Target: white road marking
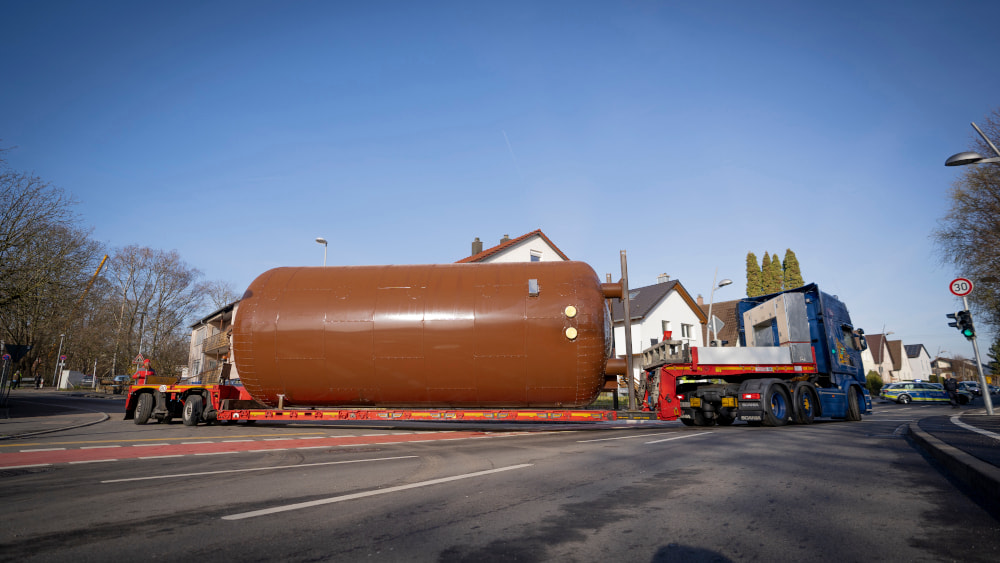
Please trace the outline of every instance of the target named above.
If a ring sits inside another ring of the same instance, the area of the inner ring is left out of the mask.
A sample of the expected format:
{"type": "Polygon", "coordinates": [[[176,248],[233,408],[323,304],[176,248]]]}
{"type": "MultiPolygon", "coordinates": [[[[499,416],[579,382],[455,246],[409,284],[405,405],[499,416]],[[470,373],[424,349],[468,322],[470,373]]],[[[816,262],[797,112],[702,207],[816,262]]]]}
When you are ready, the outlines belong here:
{"type": "Polygon", "coordinates": [[[179,474],[174,474],[140,477],[109,480],[100,481],[103,483],[113,483],[185,477],[200,476],[218,474],[273,470],[282,469],[290,469],[321,466],[341,464],[362,463],[360,462],[395,460],[402,459],[415,458],[419,456],[401,456],[397,457],[381,458],[341,461],[282,466],[251,468],[227,470],[221,470],[179,474]]]}
{"type": "Polygon", "coordinates": [[[989,437],[1000,441],[1000,435],[989,431],[972,426],[963,422],[959,419],[959,415],[955,415],[950,418],[951,422],[956,425],[963,428],[989,437]]]}
{"type": "Polygon", "coordinates": [[[634,438],[654,436],[658,435],[662,435],[662,433],[656,433],[654,434],[649,434],[637,435],[625,436],[609,438],[593,439],[589,440],[579,440],[576,442],[581,443],[595,442],[615,440],[630,439],[634,438]]]}
{"type": "Polygon", "coordinates": [[[205,452],[192,454],[195,455],[201,456],[214,455],[222,455],[242,453],[238,451],[219,451],[217,452],[205,452]]]}
{"type": "Polygon", "coordinates": [[[448,477],[415,483],[351,494],[312,501],[223,516],[223,520],[238,520],[318,506],[384,494],[460,480],[529,467],[534,464],[521,464],[512,466],[448,477]]]}
{"type": "Polygon", "coordinates": [[[3,467],[0,471],[4,471],[14,469],[32,468],[39,467],[45,467],[53,465],[45,462],[45,464],[37,464],[25,465],[15,466],[3,467]]]}
{"type": "Polygon", "coordinates": [[[152,443],[148,444],[133,444],[132,447],[142,447],[161,446],[168,446],[171,444],[165,443],[152,443]]]}
{"type": "Polygon", "coordinates": [[[184,455],[182,454],[174,454],[172,455],[149,456],[140,457],[139,459],[160,459],[169,458],[184,457],[184,455]]]}
{"type": "Polygon", "coordinates": [[[324,439],[327,437],[323,436],[311,436],[307,437],[301,437],[297,439],[304,440],[320,439],[324,439]]]}
{"type": "Polygon", "coordinates": [[[688,434],[669,438],[647,442],[644,444],[654,444],[674,440],[686,438],[695,437],[701,436],[713,433],[715,431],[710,431],[693,434],[688,434]]]}
{"type": "Polygon", "coordinates": [[[251,442],[254,440],[246,439],[235,439],[231,440],[222,440],[223,443],[234,443],[247,442],[251,442]]]}
{"type": "Polygon", "coordinates": [[[199,441],[195,442],[181,442],[181,445],[192,445],[211,444],[216,442],[208,441],[199,441]]]}
{"type": "Polygon", "coordinates": [[[44,448],[42,449],[34,449],[20,450],[21,453],[39,452],[58,451],[63,451],[67,448],[44,448]]]}
{"type": "Polygon", "coordinates": [[[96,463],[109,462],[118,461],[118,459],[104,459],[100,460],[96,460],[74,461],[70,461],[69,464],[81,464],[96,463]]]}
{"type": "Polygon", "coordinates": [[[298,450],[307,449],[324,449],[332,447],[330,446],[310,446],[306,447],[295,447],[294,449],[298,450]]]}
{"type": "Polygon", "coordinates": [[[118,448],[123,447],[120,445],[106,445],[102,446],[92,446],[82,447],[79,449],[84,450],[97,449],[114,448],[118,448]]]}

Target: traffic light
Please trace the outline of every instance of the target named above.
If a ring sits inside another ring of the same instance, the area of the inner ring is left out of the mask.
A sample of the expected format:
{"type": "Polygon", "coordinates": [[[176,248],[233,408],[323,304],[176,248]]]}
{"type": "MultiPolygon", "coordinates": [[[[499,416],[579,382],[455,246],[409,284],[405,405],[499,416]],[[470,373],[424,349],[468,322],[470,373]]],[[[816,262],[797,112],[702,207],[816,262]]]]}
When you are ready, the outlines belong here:
{"type": "Polygon", "coordinates": [[[958,328],[967,339],[971,339],[975,336],[975,332],[973,322],[970,311],[964,310],[957,313],[958,328]]]}
{"type": "Polygon", "coordinates": [[[949,323],[949,326],[957,328],[966,338],[971,340],[975,335],[974,324],[969,310],[963,310],[946,316],[954,321],[949,323]]]}

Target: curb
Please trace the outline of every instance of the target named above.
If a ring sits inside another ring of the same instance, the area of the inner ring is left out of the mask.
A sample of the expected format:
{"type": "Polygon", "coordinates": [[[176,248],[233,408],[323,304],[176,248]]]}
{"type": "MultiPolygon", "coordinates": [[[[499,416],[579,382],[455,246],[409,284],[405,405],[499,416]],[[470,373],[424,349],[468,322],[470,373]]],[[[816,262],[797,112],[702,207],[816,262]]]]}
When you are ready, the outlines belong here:
{"type": "Polygon", "coordinates": [[[932,457],[944,466],[949,473],[984,497],[989,504],[1000,505],[1000,469],[942,441],[919,428],[919,420],[909,423],[910,435],[916,443],[932,457]]]}

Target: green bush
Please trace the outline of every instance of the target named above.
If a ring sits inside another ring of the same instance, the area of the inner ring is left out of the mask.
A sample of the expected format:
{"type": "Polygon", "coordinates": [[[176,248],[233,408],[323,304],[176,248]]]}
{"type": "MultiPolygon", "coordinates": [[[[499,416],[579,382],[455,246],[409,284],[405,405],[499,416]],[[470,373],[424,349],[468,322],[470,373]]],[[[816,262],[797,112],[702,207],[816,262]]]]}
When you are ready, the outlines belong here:
{"type": "Polygon", "coordinates": [[[866,379],[867,388],[871,394],[876,395],[878,394],[883,385],[883,380],[880,374],[873,370],[868,372],[866,379]]]}

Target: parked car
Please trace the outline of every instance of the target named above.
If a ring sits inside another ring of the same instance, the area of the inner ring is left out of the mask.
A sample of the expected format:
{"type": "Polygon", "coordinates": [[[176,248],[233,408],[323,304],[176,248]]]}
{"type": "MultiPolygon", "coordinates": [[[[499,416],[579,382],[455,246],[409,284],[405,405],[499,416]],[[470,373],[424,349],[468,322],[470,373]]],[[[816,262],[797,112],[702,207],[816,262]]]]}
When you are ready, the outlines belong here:
{"type": "Polygon", "coordinates": [[[85,375],[81,378],[79,386],[88,388],[93,386],[95,377],[92,375],[85,375]]]}
{"type": "Polygon", "coordinates": [[[981,396],[981,391],[980,387],[978,383],[973,381],[962,381],[957,384],[959,389],[966,391],[976,396],[981,396]]]}
{"type": "MultiPolygon", "coordinates": [[[[886,385],[881,389],[881,396],[885,399],[894,401],[900,404],[908,404],[912,402],[923,403],[950,403],[948,395],[941,384],[920,382],[903,382],[886,385]]],[[[970,402],[973,395],[967,391],[959,390],[957,399],[959,404],[966,404],[970,402]]]]}

